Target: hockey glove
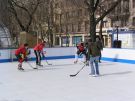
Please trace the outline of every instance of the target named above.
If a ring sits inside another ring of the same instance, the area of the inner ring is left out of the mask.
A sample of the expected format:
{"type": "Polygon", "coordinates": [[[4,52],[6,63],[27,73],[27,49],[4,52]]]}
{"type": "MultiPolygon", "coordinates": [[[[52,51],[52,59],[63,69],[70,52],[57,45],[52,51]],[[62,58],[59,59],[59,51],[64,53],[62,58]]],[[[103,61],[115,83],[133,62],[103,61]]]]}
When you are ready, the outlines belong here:
{"type": "Polygon", "coordinates": [[[21,58],[24,59],[24,54],[20,54],[21,58]]]}

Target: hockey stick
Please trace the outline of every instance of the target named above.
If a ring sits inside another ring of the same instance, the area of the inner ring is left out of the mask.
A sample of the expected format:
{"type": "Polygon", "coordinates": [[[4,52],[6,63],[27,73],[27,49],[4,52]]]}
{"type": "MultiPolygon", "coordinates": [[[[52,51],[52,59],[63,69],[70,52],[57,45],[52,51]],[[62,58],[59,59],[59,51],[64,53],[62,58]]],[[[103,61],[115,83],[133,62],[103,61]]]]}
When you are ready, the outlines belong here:
{"type": "Polygon", "coordinates": [[[44,60],[46,61],[47,65],[53,65],[46,60],[46,56],[44,54],[44,60]]]}
{"type": "Polygon", "coordinates": [[[51,65],[53,64],[49,63],[48,62],[45,58],[45,60],[47,64],[47,65],[51,65]]]}
{"type": "Polygon", "coordinates": [[[77,75],[85,66],[84,64],[83,66],[79,71],[78,70],[76,74],[69,75],[71,76],[69,77],[73,77],[77,75]]]}
{"type": "Polygon", "coordinates": [[[34,67],[27,61],[26,63],[33,69],[37,69],[38,68],[34,67]]]}

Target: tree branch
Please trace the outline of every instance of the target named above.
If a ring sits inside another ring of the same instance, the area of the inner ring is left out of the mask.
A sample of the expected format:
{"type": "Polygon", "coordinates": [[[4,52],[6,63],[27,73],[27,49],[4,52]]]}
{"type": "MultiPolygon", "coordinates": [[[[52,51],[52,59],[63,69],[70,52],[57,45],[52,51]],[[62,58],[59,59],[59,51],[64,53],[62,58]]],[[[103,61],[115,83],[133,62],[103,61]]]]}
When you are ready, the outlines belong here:
{"type": "Polygon", "coordinates": [[[22,6],[21,6],[18,4],[13,0],[12,1],[15,5],[16,6],[19,8],[20,8],[27,12],[29,16],[31,15],[28,9],[22,6]]]}
{"type": "Polygon", "coordinates": [[[119,0],[117,1],[105,12],[96,20],[96,25],[98,23],[107,15],[120,3],[121,3],[122,0],[119,0]]]}
{"type": "Polygon", "coordinates": [[[90,5],[87,0],[84,0],[84,2],[89,8],[90,5]]]}
{"type": "Polygon", "coordinates": [[[23,32],[25,29],[25,27],[23,26],[21,21],[18,16],[17,11],[16,11],[12,2],[14,0],[8,0],[8,2],[10,5],[10,9],[9,10],[15,17],[18,23],[22,30],[23,32]]]}
{"type": "Polygon", "coordinates": [[[97,0],[95,5],[95,9],[97,9],[99,2],[99,0],[97,0]]]}
{"type": "Polygon", "coordinates": [[[37,0],[37,2],[35,6],[33,11],[32,12],[29,17],[30,19],[27,25],[26,24],[26,29],[28,32],[29,28],[30,24],[31,25],[33,19],[33,15],[34,15],[40,3],[40,0],[37,0]]]}

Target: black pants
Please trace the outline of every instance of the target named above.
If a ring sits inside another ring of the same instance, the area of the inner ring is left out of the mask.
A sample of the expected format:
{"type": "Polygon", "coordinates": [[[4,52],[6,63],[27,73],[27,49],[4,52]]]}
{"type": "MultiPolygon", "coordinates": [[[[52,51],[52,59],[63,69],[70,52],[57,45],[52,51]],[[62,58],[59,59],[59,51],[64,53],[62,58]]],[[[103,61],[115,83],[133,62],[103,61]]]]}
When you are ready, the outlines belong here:
{"type": "Polygon", "coordinates": [[[101,62],[101,59],[102,55],[100,50],[100,53],[99,62],[101,62]]]}
{"type": "Polygon", "coordinates": [[[78,50],[77,52],[78,56],[81,56],[82,54],[85,55],[86,59],[86,61],[89,60],[88,57],[88,52],[87,54],[85,50],[81,52],[81,51],[78,50]]]}
{"type": "Polygon", "coordinates": [[[41,63],[41,53],[40,55],[41,52],[34,50],[34,52],[36,56],[36,65],[40,65],[41,63]]]}

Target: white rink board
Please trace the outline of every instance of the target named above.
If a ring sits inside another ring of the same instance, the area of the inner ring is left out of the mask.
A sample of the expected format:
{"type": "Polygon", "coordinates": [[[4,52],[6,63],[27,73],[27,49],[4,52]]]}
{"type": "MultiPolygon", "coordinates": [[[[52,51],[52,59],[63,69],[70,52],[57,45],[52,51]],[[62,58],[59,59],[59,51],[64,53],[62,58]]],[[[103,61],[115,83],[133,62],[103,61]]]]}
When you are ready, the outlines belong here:
{"type": "Polygon", "coordinates": [[[104,48],[102,52],[102,57],[114,58],[121,59],[134,60],[135,60],[135,49],[124,49],[110,48],[104,48]]]}
{"type": "MultiPolygon", "coordinates": [[[[135,61],[135,49],[124,49],[118,48],[120,49],[116,48],[104,48],[102,52],[102,57],[104,58],[108,58],[117,59],[115,58],[120,59],[131,60],[135,61]]],[[[76,52],[76,47],[64,47],[60,48],[45,48],[44,51],[46,51],[46,57],[52,57],[53,60],[53,57],[57,57],[58,55],[58,57],[63,56],[74,56],[76,52]]],[[[4,59],[8,59],[5,61],[9,62],[9,60],[13,60],[11,59],[15,58],[14,52],[15,50],[6,49],[2,49],[1,51],[0,49],[0,61],[1,63],[4,59]]],[[[31,49],[31,53],[30,57],[33,58],[35,58],[35,55],[33,49],[31,49]]]]}

